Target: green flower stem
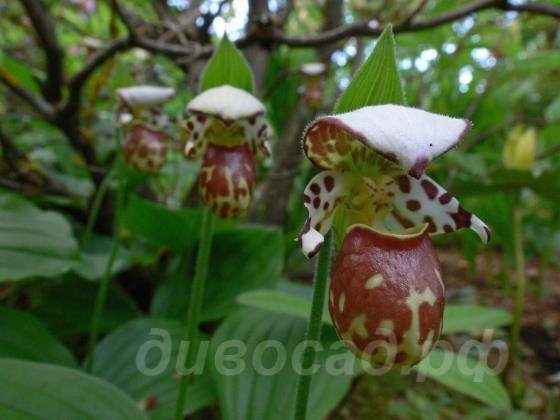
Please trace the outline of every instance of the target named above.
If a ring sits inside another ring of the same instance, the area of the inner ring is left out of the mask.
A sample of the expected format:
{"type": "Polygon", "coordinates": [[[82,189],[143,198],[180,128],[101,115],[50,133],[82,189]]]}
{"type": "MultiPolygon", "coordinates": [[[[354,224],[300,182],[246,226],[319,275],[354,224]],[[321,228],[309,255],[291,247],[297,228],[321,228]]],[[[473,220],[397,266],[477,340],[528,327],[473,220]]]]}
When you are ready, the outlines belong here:
{"type": "Polygon", "coordinates": [[[111,180],[114,174],[114,169],[111,169],[106,175],[99,186],[94,198],[83,235],[81,239],[81,248],[84,249],[87,245],[91,236],[93,229],[93,227],[97,219],[101,205],[108,189],[111,180]]]}
{"type": "Polygon", "coordinates": [[[519,195],[515,201],[513,213],[513,221],[516,276],[516,284],[515,303],[513,317],[513,321],[510,340],[511,356],[510,360],[515,363],[518,356],[518,344],[520,333],[526,287],[525,264],[525,259],[523,249],[522,226],[522,220],[523,216],[519,198],[519,195]]]}
{"type": "Polygon", "coordinates": [[[125,184],[123,180],[119,180],[117,189],[116,198],[117,201],[115,213],[115,221],[113,229],[113,241],[104,275],[101,281],[95,301],[90,328],[86,360],[86,371],[91,373],[93,362],[93,352],[97,339],[99,333],[101,317],[103,309],[106,299],[113,266],[117,256],[120,243],[119,237],[120,223],[125,193],[125,184]]]}
{"type": "MultiPolygon", "coordinates": [[[[191,366],[196,358],[198,332],[202,303],[210,256],[214,222],[214,217],[210,210],[205,207],[203,215],[200,237],[199,248],[196,262],[195,273],[190,298],[184,338],[189,345],[184,366],[187,368],[191,366]]],[[[175,419],[182,420],[186,401],[186,392],[190,377],[182,371],[177,402],[175,419]]]]}
{"type": "MultiPolygon", "coordinates": [[[[320,341],[323,310],[325,302],[327,286],[330,272],[330,267],[332,240],[332,235],[330,232],[326,237],[323,245],[319,254],[315,269],[313,297],[306,338],[307,343],[320,341]]],[[[302,359],[301,370],[302,374],[300,374],[296,394],[295,420],[305,420],[307,413],[307,408],[312,375],[304,373],[309,371],[314,363],[316,355],[315,347],[310,345],[305,348],[302,359]]]]}

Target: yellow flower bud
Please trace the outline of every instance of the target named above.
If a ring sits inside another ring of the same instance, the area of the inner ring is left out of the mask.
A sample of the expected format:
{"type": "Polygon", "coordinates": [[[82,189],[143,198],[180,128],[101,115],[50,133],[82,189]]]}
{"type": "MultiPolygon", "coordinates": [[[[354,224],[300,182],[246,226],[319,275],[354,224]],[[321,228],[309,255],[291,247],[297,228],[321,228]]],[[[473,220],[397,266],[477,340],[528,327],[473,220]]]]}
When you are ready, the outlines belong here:
{"type": "Polygon", "coordinates": [[[506,168],[515,170],[530,171],[533,169],[535,162],[535,154],[537,135],[537,131],[533,126],[525,129],[522,125],[517,125],[509,133],[503,149],[503,161],[506,168]]]}

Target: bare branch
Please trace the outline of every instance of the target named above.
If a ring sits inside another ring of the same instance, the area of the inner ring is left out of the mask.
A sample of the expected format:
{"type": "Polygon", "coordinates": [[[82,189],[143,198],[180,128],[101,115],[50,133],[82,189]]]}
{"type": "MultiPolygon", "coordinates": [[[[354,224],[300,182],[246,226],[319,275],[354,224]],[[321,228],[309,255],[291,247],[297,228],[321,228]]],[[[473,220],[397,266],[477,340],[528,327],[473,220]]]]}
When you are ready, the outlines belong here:
{"type": "Polygon", "coordinates": [[[72,77],[68,83],[70,94],[66,107],[75,107],[81,96],[81,89],[95,70],[118,53],[128,49],[132,47],[132,40],[128,37],[123,37],[110,42],[106,47],[95,52],[91,57],[87,64],[78,72],[72,77]]]}
{"type": "Polygon", "coordinates": [[[50,18],[45,5],[41,0],[20,0],[30,19],[37,34],[38,41],[45,53],[47,72],[47,79],[42,85],[43,94],[46,100],[50,102],[55,103],[62,99],[62,89],[64,77],[63,70],[63,51],[58,43],[56,36],[54,21],[50,18]]]}
{"type": "Polygon", "coordinates": [[[41,97],[31,92],[25,88],[6,70],[0,65],[0,83],[2,83],[6,86],[15,94],[27,102],[36,111],[46,119],[49,120],[53,117],[53,108],[41,97]]]}

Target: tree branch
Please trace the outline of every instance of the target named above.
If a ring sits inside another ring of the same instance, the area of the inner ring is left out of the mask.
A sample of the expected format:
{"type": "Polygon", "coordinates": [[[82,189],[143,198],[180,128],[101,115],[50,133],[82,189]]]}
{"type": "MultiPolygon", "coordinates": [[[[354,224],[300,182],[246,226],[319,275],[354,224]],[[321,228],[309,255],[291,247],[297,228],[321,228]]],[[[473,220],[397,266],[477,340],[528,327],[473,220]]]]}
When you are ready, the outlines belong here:
{"type": "Polygon", "coordinates": [[[63,68],[63,51],[59,45],[56,36],[54,21],[50,18],[45,5],[41,0],[20,0],[28,15],[34,27],[39,42],[45,54],[47,71],[47,80],[41,84],[44,97],[48,102],[55,103],[62,99],[62,88],[64,79],[63,68]]]}
{"type": "Polygon", "coordinates": [[[27,102],[36,111],[49,121],[53,116],[53,108],[41,97],[24,88],[10,73],[1,66],[0,67],[0,82],[3,84],[15,94],[27,102]]]}
{"type": "Polygon", "coordinates": [[[68,83],[70,94],[66,107],[75,107],[81,98],[81,91],[84,85],[95,70],[118,53],[126,50],[134,46],[130,37],[123,37],[110,42],[106,47],[95,52],[91,57],[86,65],[78,72],[72,76],[68,83]]]}
{"type": "MultiPolygon", "coordinates": [[[[314,35],[302,37],[294,36],[271,26],[267,32],[253,32],[236,42],[240,48],[257,42],[282,44],[294,47],[314,47],[326,45],[349,37],[360,36],[379,36],[385,28],[377,25],[376,21],[368,20],[363,20],[350,25],[340,27],[314,35]]],[[[432,28],[459,20],[477,12],[494,9],[499,10],[524,12],[548,16],[556,18],[560,18],[560,8],[549,5],[541,5],[531,4],[517,5],[511,4],[506,0],[479,0],[457,8],[453,10],[431,18],[427,18],[420,21],[412,22],[405,20],[404,24],[397,24],[394,28],[395,33],[415,32],[432,28]]]]}

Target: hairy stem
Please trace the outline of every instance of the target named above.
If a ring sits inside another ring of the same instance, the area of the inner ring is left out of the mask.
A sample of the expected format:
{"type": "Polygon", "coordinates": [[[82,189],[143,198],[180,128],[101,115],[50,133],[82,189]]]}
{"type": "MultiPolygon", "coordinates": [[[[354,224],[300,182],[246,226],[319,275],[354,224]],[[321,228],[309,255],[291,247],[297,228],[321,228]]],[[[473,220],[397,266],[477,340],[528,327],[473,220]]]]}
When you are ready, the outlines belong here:
{"type": "Polygon", "coordinates": [[[323,310],[325,302],[327,286],[329,277],[330,269],[332,235],[330,232],[326,238],[318,257],[315,269],[313,297],[306,338],[307,345],[303,354],[301,367],[301,373],[297,388],[295,414],[294,418],[297,420],[305,420],[307,413],[307,406],[312,376],[307,373],[311,368],[315,360],[316,354],[316,348],[312,345],[320,340],[323,310]]]}
{"type": "MultiPolygon", "coordinates": [[[[196,358],[198,337],[198,330],[200,319],[201,309],[210,256],[214,221],[214,217],[209,209],[205,207],[203,215],[201,230],[200,235],[199,249],[196,262],[195,273],[191,292],[185,331],[184,338],[189,345],[185,359],[184,367],[187,368],[193,364],[196,358]]],[[[190,378],[185,372],[181,372],[181,379],[179,387],[175,418],[179,420],[183,418],[186,400],[186,391],[190,378]]]]}
{"type": "MultiPolygon", "coordinates": [[[[117,191],[117,205],[115,213],[115,221],[113,231],[113,241],[112,246],[103,277],[100,284],[94,305],[93,313],[91,321],[86,360],[86,371],[91,373],[93,362],[93,352],[99,332],[102,313],[106,300],[113,266],[117,256],[120,243],[119,237],[120,223],[125,192],[125,184],[123,180],[119,180],[117,191]]],[[[84,235],[84,241],[88,239],[84,235]]]]}
{"type": "Polygon", "coordinates": [[[102,204],[104,198],[107,192],[111,179],[114,174],[114,170],[110,170],[107,174],[99,186],[95,195],[90,212],[89,213],[86,225],[81,241],[81,248],[84,249],[87,245],[89,241],[102,204]]]}
{"type": "Polygon", "coordinates": [[[515,257],[516,277],[516,282],[515,303],[513,317],[513,321],[510,340],[511,356],[511,360],[514,364],[517,360],[519,347],[519,340],[522,318],[526,288],[525,265],[525,261],[523,249],[522,226],[522,220],[523,216],[519,196],[517,196],[514,206],[513,219],[515,257]]]}

